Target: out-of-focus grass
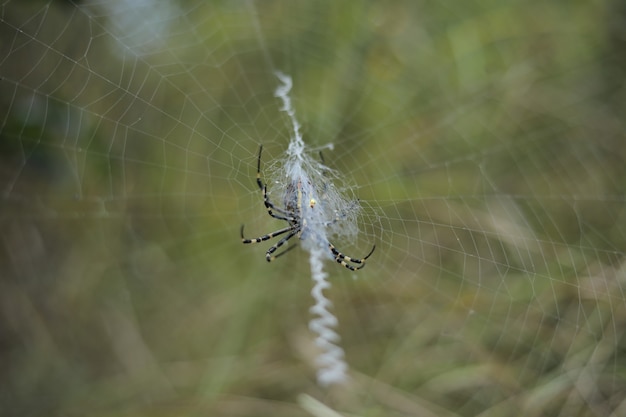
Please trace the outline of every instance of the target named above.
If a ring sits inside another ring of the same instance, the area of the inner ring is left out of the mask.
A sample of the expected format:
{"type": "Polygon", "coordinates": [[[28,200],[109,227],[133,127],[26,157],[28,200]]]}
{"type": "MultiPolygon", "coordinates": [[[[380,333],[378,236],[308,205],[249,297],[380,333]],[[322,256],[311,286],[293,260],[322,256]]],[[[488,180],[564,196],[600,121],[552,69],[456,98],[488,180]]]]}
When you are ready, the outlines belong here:
{"type": "Polygon", "coordinates": [[[259,45],[250,9],[228,3],[196,8],[202,2],[180,2],[186,18],[175,23],[171,45],[149,57],[118,56],[105,16],[84,14],[76,5],[59,2],[8,3],[1,18],[2,50],[0,101],[5,116],[2,125],[2,277],[0,281],[2,390],[0,408],[10,415],[178,416],[183,415],[326,415],[310,397],[347,414],[375,416],[414,415],[619,415],[624,409],[623,323],[626,318],[624,292],[624,61],[619,8],[586,2],[538,3],[514,2],[438,2],[275,2],[256,5],[266,50],[259,45]],[[266,218],[254,180],[258,142],[265,142],[267,172],[285,147],[288,131],[273,94],[273,69],[284,69],[296,79],[292,95],[308,137],[316,146],[334,140],[337,150],[326,155],[327,162],[356,181],[370,226],[360,243],[340,242],[355,254],[375,240],[379,248],[357,281],[344,270],[333,270],[332,298],[353,380],[346,387],[325,390],[315,386],[313,338],[307,329],[310,284],[306,254],[298,250],[268,266],[261,247],[242,247],[237,235],[240,224],[261,235],[277,225],[266,218]],[[271,54],[275,67],[269,67],[264,53],[271,54]]]}

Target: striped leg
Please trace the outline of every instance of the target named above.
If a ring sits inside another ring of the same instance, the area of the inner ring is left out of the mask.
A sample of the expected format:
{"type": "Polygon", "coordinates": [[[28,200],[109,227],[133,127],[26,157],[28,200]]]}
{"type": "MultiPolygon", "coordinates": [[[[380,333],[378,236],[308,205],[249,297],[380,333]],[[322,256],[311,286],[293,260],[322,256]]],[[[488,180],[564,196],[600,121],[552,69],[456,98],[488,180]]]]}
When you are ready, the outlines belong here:
{"type": "Polygon", "coordinates": [[[245,238],[243,233],[244,229],[244,225],[242,225],[240,231],[242,243],[246,244],[255,243],[259,243],[270,239],[274,237],[294,230],[294,226],[290,226],[260,237],[251,239],[245,238]]]}
{"type": "Polygon", "coordinates": [[[335,258],[335,261],[351,271],[355,271],[361,269],[365,266],[365,262],[372,254],[377,246],[374,245],[372,249],[365,257],[358,259],[352,258],[347,256],[340,252],[329,242],[328,245],[332,253],[335,258]],[[358,264],[358,266],[351,265],[350,263],[358,264]]]}

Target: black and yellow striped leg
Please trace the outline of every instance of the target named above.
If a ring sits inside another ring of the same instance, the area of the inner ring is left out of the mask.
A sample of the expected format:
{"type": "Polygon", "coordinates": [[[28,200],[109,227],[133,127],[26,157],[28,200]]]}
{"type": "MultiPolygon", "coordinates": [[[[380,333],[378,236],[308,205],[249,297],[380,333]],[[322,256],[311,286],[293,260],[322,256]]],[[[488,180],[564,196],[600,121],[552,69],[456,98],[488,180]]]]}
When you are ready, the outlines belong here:
{"type": "Polygon", "coordinates": [[[291,233],[281,239],[274,245],[267,250],[266,255],[266,261],[270,262],[281,256],[287,252],[295,247],[295,245],[288,248],[284,251],[274,256],[273,253],[290,239],[298,233],[298,229],[294,229],[291,233]]]}
{"type": "Polygon", "coordinates": [[[280,220],[284,220],[292,223],[296,221],[292,214],[280,208],[275,206],[269,199],[267,192],[267,185],[262,182],[261,175],[261,158],[263,146],[260,144],[257,165],[257,170],[256,181],[259,188],[262,191],[263,195],[264,204],[270,216],[280,220]]]}
{"type": "Polygon", "coordinates": [[[266,186],[263,186],[263,192],[264,204],[270,216],[280,220],[284,220],[292,223],[297,220],[288,212],[282,209],[277,207],[268,199],[267,194],[266,186]],[[275,213],[279,213],[278,215],[275,213]]]}
{"type": "Polygon", "coordinates": [[[246,244],[255,243],[259,243],[270,239],[274,237],[294,230],[294,227],[292,226],[287,227],[271,233],[257,238],[249,239],[244,237],[244,225],[242,225],[240,231],[241,238],[243,243],[246,244]]]}
{"type": "Polygon", "coordinates": [[[345,255],[337,250],[331,243],[328,243],[329,248],[334,256],[336,262],[348,269],[354,271],[361,269],[365,266],[365,262],[372,254],[377,246],[374,245],[371,251],[364,257],[359,259],[355,259],[345,255]],[[358,265],[357,267],[347,262],[350,262],[358,265]]]}

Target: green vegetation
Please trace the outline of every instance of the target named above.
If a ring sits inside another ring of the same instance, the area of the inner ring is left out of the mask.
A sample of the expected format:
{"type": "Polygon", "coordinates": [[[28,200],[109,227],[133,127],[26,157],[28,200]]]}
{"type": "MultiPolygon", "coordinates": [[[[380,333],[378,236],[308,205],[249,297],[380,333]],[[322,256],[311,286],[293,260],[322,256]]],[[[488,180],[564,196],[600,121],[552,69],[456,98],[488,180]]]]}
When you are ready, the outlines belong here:
{"type": "Polygon", "coordinates": [[[437,1],[274,1],[250,3],[180,0],[170,11],[175,19],[161,17],[151,45],[125,38],[117,15],[89,2],[8,2],[0,15],[0,187],[0,316],[1,410],[13,416],[331,416],[330,408],[344,416],[617,416],[625,413],[626,231],[625,42],[622,28],[626,10],[619,2],[437,1]],[[308,329],[311,283],[306,252],[297,250],[269,265],[263,259],[268,245],[242,245],[238,233],[242,222],[251,236],[275,230],[278,223],[267,216],[255,180],[258,143],[264,143],[264,173],[271,193],[280,202],[277,168],[291,129],[274,94],[276,69],[293,76],[292,98],[310,146],[335,145],[323,154],[328,165],[345,175],[364,207],[362,236],[358,242],[335,242],[346,254],[365,254],[374,242],[378,249],[357,276],[329,262],[334,307],[352,379],[348,386],[325,389],[316,386],[312,336],[308,329]]]}

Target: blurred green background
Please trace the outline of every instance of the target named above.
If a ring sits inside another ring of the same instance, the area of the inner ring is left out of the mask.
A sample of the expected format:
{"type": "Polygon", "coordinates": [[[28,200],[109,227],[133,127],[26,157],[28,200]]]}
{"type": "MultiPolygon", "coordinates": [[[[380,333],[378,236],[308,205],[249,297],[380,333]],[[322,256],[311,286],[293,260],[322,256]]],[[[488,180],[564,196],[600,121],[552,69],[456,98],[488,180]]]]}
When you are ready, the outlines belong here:
{"type": "Polygon", "coordinates": [[[626,7],[617,1],[530,2],[526,1],[262,1],[50,1],[4,2],[0,16],[0,187],[0,335],[0,414],[15,416],[307,416],[330,416],[327,406],[346,416],[618,416],[626,414],[626,325],[625,82],[626,7]],[[363,205],[361,237],[356,241],[333,242],[344,252],[358,257],[376,243],[377,250],[358,276],[329,262],[330,292],[352,378],[346,386],[316,386],[313,337],[308,329],[311,283],[306,252],[297,250],[269,265],[263,255],[270,244],[243,246],[238,236],[241,223],[255,237],[284,226],[268,217],[255,183],[257,146],[264,143],[264,177],[278,200],[281,178],[276,176],[289,140],[290,124],[274,94],[277,69],[294,79],[291,96],[307,142],[313,148],[333,143],[334,149],[323,151],[327,165],[344,175],[363,205]]]}

